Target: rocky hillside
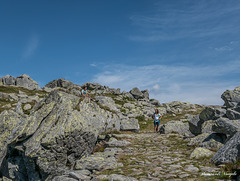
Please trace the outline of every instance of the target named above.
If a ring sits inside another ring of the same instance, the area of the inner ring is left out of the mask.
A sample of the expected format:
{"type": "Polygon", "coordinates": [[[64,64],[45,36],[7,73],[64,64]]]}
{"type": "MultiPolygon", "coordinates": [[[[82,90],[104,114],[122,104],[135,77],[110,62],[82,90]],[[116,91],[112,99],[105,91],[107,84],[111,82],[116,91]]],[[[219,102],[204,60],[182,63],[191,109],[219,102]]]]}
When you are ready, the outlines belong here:
{"type": "MultiPolygon", "coordinates": [[[[240,92],[238,87],[232,91],[227,91],[221,96],[225,102],[224,106],[209,107],[176,101],[171,103],[161,104],[157,99],[150,99],[148,90],[141,90],[134,88],[128,92],[123,92],[119,89],[110,88],[96,83],[86,83],[82,85],[77,85],[70,81],[63,79],[54,80],[48,83],[45,87],[41,88],[27,74],[18,77],[6,76],[0,79],[0,166],[0,180],[41,180],[111,180],[158,179],[162,178],[169,179],[196,178],[202,171],[199,166],[197,173],[193,173],[188,169],[176,172],[168,177],[164,177],[164,173],[151,175],[150,169],[139,169],[137,174],[128,173],[124,168],[128,168],[131,154],[128,149],[141,149],[142,143],[147,137],[149,144],[157,142],[158,146],[150,146],[147,152],[143,150],[142,157],[150,158],[150,153],[157,149],[159,155],[165,148],[160,135],[179,135],[179,141],[186,145],[181,151],[187,153],[191,150],[185,159],[198,159],[207,156],[215,165],[233,163],[238,163],[239,155],[239,138],[240,92]],[[163,116],[160,129],[160,134],[153,133],[152,119],[151,117],[155,109],[158,109],[163,116]],[[91,99],[81,97],[81,89],[87,86],[91,99]],[[124,163],[123,159],[128,159],[124,163]],[[108,170],[113,172],[104,172],[108,170]]],[[[145,163],[147,159],[142,159],[142,168],[151,168],[155,165],[145,163]]],[[[174,142],[171,136],[166,136],[168,144],[174,142]]],[[[191,164],[191,160],[188,165],[180,165],[181,170],[191,164]]],[[[157,164],[163,164],[164,160],[160,159],[157,164]]],[[[215,171],[220,170],[216,167],[211,167],[215,171]]],[[[172,155],[167,155],[170,160],[172,155]]]]}

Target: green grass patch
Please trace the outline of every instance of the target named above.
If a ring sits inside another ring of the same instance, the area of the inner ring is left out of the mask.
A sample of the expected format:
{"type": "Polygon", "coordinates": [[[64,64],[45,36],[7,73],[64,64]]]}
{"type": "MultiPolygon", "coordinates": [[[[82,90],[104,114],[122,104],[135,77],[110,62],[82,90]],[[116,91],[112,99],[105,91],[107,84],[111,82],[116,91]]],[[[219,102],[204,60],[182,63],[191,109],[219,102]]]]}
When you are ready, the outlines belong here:
{"type": "Polygon", "coordinates": [[[25,93],[29,96],[37,95],[35,94],[37,93],[41,95],[45,95],[48,94],[47,92],[39,90],[30,90],[22,87],[6,86],[0,86],[0,92],[7,93],[14,93],[18,94],[20,90],[21,91],[25,93]]]}
{"type": "Polygon", "coordinates": [[[136,119],[138,119],[139,122],[146,121],[144,115],[139,115],[141,116],[137,116],[136,119]]]}

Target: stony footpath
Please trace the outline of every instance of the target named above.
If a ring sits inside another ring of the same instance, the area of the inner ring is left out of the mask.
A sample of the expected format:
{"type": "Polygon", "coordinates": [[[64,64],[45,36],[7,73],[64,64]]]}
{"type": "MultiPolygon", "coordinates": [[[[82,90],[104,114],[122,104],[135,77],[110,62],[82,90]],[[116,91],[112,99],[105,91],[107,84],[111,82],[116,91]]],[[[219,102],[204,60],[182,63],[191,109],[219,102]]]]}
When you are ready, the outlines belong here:
{"type": "Polygon", "coordinates": [[[112,136],[121,141],[126,141],[131,143],[121,148],[121,152],[118,153],[116,157],[118,162],[117,166],[99,171],[94,171],[93,180],[166,180],[211,180],[228,180],[227,172],[223,172],[221,167],[217,167],[209,162],[209,158],[195,160],[197,159],[191,160],[190,156],[195,147],[187,147],[187,141],[181,136],[177,134],[160,134],[149,132],[144,133],[132,134],[115,134],[112,136]]]}

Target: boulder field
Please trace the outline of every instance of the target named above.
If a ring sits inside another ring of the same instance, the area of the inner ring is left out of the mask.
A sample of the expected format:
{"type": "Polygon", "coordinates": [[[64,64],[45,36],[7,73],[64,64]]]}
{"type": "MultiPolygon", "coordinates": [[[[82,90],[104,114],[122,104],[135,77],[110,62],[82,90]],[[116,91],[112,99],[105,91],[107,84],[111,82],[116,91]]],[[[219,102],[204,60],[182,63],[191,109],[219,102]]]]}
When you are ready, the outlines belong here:
{"type": "MultiPolygon", "coordinates": [[[[24,74],[16,78],[8,75],[0,79],[0,180],[12,180],[16,181],[35,180],[113,180],[148,180],[164,178],[169,179],[175,179],[196,178],[201,172],[201,168],[206,171],[206,166],[197,167],[195,161],[184,161],[188,156],[190,160],[208,158],[216,165],[238,163],[240,158],[240,87],[225,91],[222,95],[225,104],[221,106],[206,106],[176,101],[169,103],[161,104],[157,99],[150,99],[148,90],[140,90],[136,87],[128,92],[95,83],[86,83],[82,85],[78,85],[63,78],[49,82],[45,87],[40,88],[28,75],[24,74]],[[152,168],[155,162],[148,158],[156,158],[155,152],[160,155],[163,151],[166,157],[158,158],[157,168],[161,169],[172,168],[176,172],[164,175],[164,170],[161,174],[151,173],[146,167],[152,168]],[[163,116],[160,127],[160,134],[152,133],[152,115],[157,108],[163,116]],[[174,142],[172,133],[175,139],[181,139],[186,147],[195,148],[188,155],[189,149],[178,151],[166,146],[174,142]],[[127,170],[132,169],[128,162],[121,160],[123,158],[139,161],[140,169],[134,164],[137,175],[127,173],[127,170]],[[80,92],[86,85],[91,99],[82,97],[80,92]],[[184,159],[176,159],[176,154],[173,159],[167,152],[184,155],[184,159]],[[173,160],[181,160],[181,164],[173,163],[166,165],[166,159],[173,160]],[[151,146],[145,150],[140,147],[145,147],[144,142],[151,146]],[[108,174],[103,170],[116,170],[108,174]],[[129,155],[137,155],[130,159],[129,155]],[[141,159],[137,156],[141,153],[141,159]]],[[[219,168],[210,167],[219,172],[219,168]]]]}

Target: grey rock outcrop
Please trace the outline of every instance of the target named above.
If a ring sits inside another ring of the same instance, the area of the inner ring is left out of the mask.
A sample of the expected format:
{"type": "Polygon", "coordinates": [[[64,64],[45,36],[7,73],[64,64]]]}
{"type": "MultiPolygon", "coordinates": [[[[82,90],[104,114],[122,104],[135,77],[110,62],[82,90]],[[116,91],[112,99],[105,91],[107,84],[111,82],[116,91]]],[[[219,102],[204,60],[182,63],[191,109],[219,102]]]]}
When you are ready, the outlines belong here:
{"type": "Polygon", "coordinates": [[[205,122],[202,120],[200,120],[199,115],[198,115],[194,117],[190,120],[189,121],[189,130],[190,130],[192,134],[197,135],[201,134],[202,132],[202,124],[205,122]]]}
{"type": "Polygon", "coordinates": [[[229,90],[227,90],[223,93],[221,97],[224,101],[226,106],[229,108],[238,106],[240,102],[240,87],[236,87],[233,91],[229,90]]]}
{"type": "Polygon", "coordinates": [[[222,108],[218,107],[206,107],[199,115],[200,120],[202,120],[204,122],[208,120],[215,120],[219,118],[224,116],[226,114],[226,110],[222,108]]]}
{"type": "Polygon", "coordinates": [[[210,133],[203,133],[190,139],[190,142],[187,144],[193,146],[197,146],[202,147],[208,149],[217,150],[222,147],[225,143],[227,139],[226,135],[222,134],[214,133],[208,134],[210,133]]]}
{"type": "MultiPolygon", "coordinates": [[[[29,116],[22,117],[21,115],[12,111],[5,111],[0,116],[0,136],[1,140],[0,151],[0,164],[5,168],[10,169],[8,163],[12,163],[12,168],[15,167],[21,168],[21,172],[27,175],[24,179],[28,179],[30,173],[35,180],[39,180],[39,178],[45,179],[51,176],[63,174],[66,169],[70,169],[74,165],[76,160],[92,152],[99,134],[103,132],[114,130],[120,130],[120,121],[117,115],[101,108],[94,102],[89,103],[87,99],[81,101],[79,97],[60,91],[52,91],[47,98],[41,101],[34,106],[29,116]],[[24,163],[25,166],[20,166],[19,163],[24,163]],[[8,158],[5,157],[8,152],[8,158]]],[[[9,172],[3,172],[4,169],[1,169],[1,175],[9,176],[9,172]]],[[[16,171],[12,171],[12,175],[17,175],[16,171]]]]}
{"type": "Polygon", "coordinates": [[[22,75],[21,75],[16,78],[13,77],[9,75],[3,76],[5,77],[0,78],[0,85],[9,86],[15,86],[22,87],[32,90],[40,90],[40,88],[37,82],[31,79],[28,75],[24,74],[22,75]]]}
{"type": "Polygon", "coordinates": [[[70,81],[63,79],[65,78],[62,78],[58,79],[56,81],[56,79],[52,81],[45,85],[45,87],[50,88],[54,88],[58,87],[65,88],[70,88],[74,87],[74,84],[70,81]]]}
{"type": "Polygon", "coordinates": [[[189,123],[189,128],[191,132],[195,135],[202,134],[200,133],[206,132],[210,133],[214,131],[212,131],[212,127],[214,120],[216,120],[225,116],[226,114],[226,109],[224,109],[220,107],[207,107],[198,115],[197,115],[188,121],[189,123]]]}
{"type": "Polygon", "coordinates": [[[135,99],[143,99],[145,97],[143,93],[136,87],[132,89],[131,88],[130,92],[135,99]]]}
{"type": "Polygon", "coordinates": [[[189,131],[189,127],[188,123],[184,123],[180,121],[171,121],[165,124],[161,125],[159,130],[161,134],[177,133],[184,136],[191,137],[193,136],[191,132],[189,131]]]}
{"type": "Polygon", "coordinates": [[[238,131],[224,146],[220,148],[217,152],[212,158],[211,160],[217,165],[225,163],[233,163],[237,161],[240,157],[240,131],[238,131]]]}
{"type": "Polygon", "coordinates": [[[215,121],[215,125],[213,125],[213,131],[218,132],[216,133],[221,133],[232,136],[240,129],[240,120],[230,120],[226,118],[219,118],[219,119],[215,121]]]}
{"type": "Polygon", "coordinates": [[[199,159],[203,157],[209,157],[215,154],[214,153],[214,152],[209,150],[205,148],[199,147],[197,147],[197,149],[196,147],[192,153],[191,152],[190,159],[196,158],[194,159],[199,159]]]}
{"type": "Polygon", "coordinates": [[[240,112],[235,110],[229,109],[228,109],[226,113],[226,116],[231,120],[235,120],[240,119],[240,112]]]}
{"type": "Polygon", "coordinates": [[[140,130],[139,123],[138,125],[138,120],[134,118],[123,118],[122,120],[121,118],[120,125],[120,130],[124,131],[128,131],[139,132],[140,130]]]}
{"type": "Polygon", "coordinates": [[[113,111],[119,111],[115,104],[114,100],[110,97],[104,96],[96,96],[95,98],[98,102],[100,104],[103,106],[107,107],[108,108],[113,111]]]}
{"type": "Polygon", "coordinates": [[[104,88],[104,86],[103,86],[98,83],[92,83],[88,82],[86,83],[81,86],[82,88],[87,87],[88,90],[103,90],[104,88]]]}

